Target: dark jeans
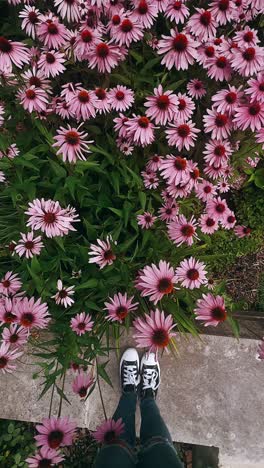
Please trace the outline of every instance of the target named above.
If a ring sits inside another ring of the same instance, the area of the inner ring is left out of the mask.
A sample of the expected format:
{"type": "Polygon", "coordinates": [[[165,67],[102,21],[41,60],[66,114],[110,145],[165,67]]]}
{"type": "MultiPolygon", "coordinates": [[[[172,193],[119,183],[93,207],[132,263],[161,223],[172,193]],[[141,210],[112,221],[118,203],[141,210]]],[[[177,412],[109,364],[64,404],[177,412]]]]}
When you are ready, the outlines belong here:
{"type": "Polygon", "coordinates": [[[172,444],[171,436],[160,414],[157,404],[153,398],[146,398],[142,400],[140,405],[141,413],[141,421],[140,440],[142,448],[136,458],[134,451],[136,441],[135,424],[135,416],[137,397],[135,393],[131,392],[122,395],[113,418],[115,420],[121,417],[125,425],[125,431],[120,437],[122,443],[103,446],[98,455],[95,464],[95,468],[173,468],[183,468],[183,467],[172,444]]]}

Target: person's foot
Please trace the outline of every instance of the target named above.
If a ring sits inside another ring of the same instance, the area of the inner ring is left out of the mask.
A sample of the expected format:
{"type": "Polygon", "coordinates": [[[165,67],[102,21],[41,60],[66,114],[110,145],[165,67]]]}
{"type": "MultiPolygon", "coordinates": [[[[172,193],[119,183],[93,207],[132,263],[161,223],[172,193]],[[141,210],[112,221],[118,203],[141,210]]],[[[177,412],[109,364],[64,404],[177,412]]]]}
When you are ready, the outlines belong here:
{"type": "Polygon", "coordinates": [[[146,353],[142,356],[140,369],[141,377],[140,396],[142,400],[147,397],[151,397],[155,399],[157,395],[158,388],[160,384],[160,366],[155,353],[146,353]]]}
{"type": "Polygon", "coordinates": [[[120,378],[122,390],[124,392],[136,392],[140,381],[140,361],[138,353],[136,349],[132,348],[128,348],[123,354],[120,363],[120,378]]]}

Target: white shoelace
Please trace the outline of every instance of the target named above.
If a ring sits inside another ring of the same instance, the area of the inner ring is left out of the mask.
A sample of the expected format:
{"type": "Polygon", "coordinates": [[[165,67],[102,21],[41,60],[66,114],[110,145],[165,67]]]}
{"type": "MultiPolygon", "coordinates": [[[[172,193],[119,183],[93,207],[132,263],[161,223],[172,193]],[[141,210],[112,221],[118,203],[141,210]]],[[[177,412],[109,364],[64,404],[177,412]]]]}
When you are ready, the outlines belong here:
{"type": "Polygon", "coordinates": [[[155,369],[151,369],[147,368],[144,370],[143,379],[143,390],[149,389],[150,388],[154,390],[155,391],[158,387],[158,377],[159,375],[157,370],[155,369]]]}
{"type": "Polygon", "coordinates": [[[134,365],[126,365],[124,369],[124,377],[123,384],[126,385],[137,385],[138,383],[138,374],[137,367],[134,365]]]}

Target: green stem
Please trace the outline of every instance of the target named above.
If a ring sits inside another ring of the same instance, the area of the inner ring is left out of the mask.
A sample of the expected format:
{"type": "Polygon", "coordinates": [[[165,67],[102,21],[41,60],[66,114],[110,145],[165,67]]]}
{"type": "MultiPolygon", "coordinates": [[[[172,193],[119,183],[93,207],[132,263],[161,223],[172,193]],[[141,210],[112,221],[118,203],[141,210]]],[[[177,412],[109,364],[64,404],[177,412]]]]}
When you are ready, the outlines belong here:
{"type": "Polygon", "coordinates": [[[101,388],[100,381],[100,377],[98,371],[98,362],[97,357],[95,358],[96,362],[97,376],[97,380],[99,392],[100,398],[102,405],[104,416],[105,420],[107,420],[107,417],[105,407],[103,400],[101,388]]]}
{"type": "MultiPolygon", "coordinates": [[[[54,394],[56,379],[52,387],[51,397],[50,401],[49,412],[49,416],[48,416],[50,419],[51,415],[52,407],[54,394]]],[[[56,374],[58,367],[58,362],[57,360],[55,372],[56,374]]]]}
{"type": "MultiPolygon", "coordinates": [[[[62,416],[61,415],[62,405],[62,395],[61,393],[59,406],[58,417],[62,416]]],[[[66,372],[65,370],[63,377],[62,387],[61,391],[62,389],[62,393],[63,393],[65,384],[66,372]]]]}

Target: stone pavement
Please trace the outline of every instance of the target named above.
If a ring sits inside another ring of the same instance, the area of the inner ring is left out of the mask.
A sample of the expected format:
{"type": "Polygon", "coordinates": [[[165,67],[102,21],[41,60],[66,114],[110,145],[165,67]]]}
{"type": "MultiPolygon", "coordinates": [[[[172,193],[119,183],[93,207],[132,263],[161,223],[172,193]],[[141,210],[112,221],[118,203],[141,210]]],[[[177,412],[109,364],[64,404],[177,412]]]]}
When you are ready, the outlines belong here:
{"type": "MultiPolygon", "coordinates": [[[[237,340],[229,337],[203,335],[201,340],[191,337],[177,337],[179,353],[176,357],[164,354],[161,359],[162,381],[158,399],[158,404],[174,440],[180,442],[220,447],[220,468],[264,468],[264,443],[263,432],[264,410],[263,398],[264,364],[255,359],[258,341],[246,339],[237,340]]],[[[40,386],[38,380],[32,381],[31,375],[35,369],[29,356],[20,370],[13,374],[0,377],[1,418],[39,421],[48,414],[50,395],[45,395],[39,402],[40,386]]],[[[86,403],[80,402],[77,396],[73,395],[70,386],[71,375],[66,381],[66,393],[72,405],[63,402],[63,415],[69,415],[80,425],[93,430],[103,419],[103,412],[97,387],[86,403]]],[[[111,417],[119,398],[118,383],[118,370],[116,353],[112,350],[107,368],[113,383],[113,388],[101,381],[102,391],[108,417],[111,417]]],[[[131,337],[124,337],[122,349],[134,343],[131,337]]],[[[57,397],[53,409],[55,415],[58,407],[57,397]]]]}

